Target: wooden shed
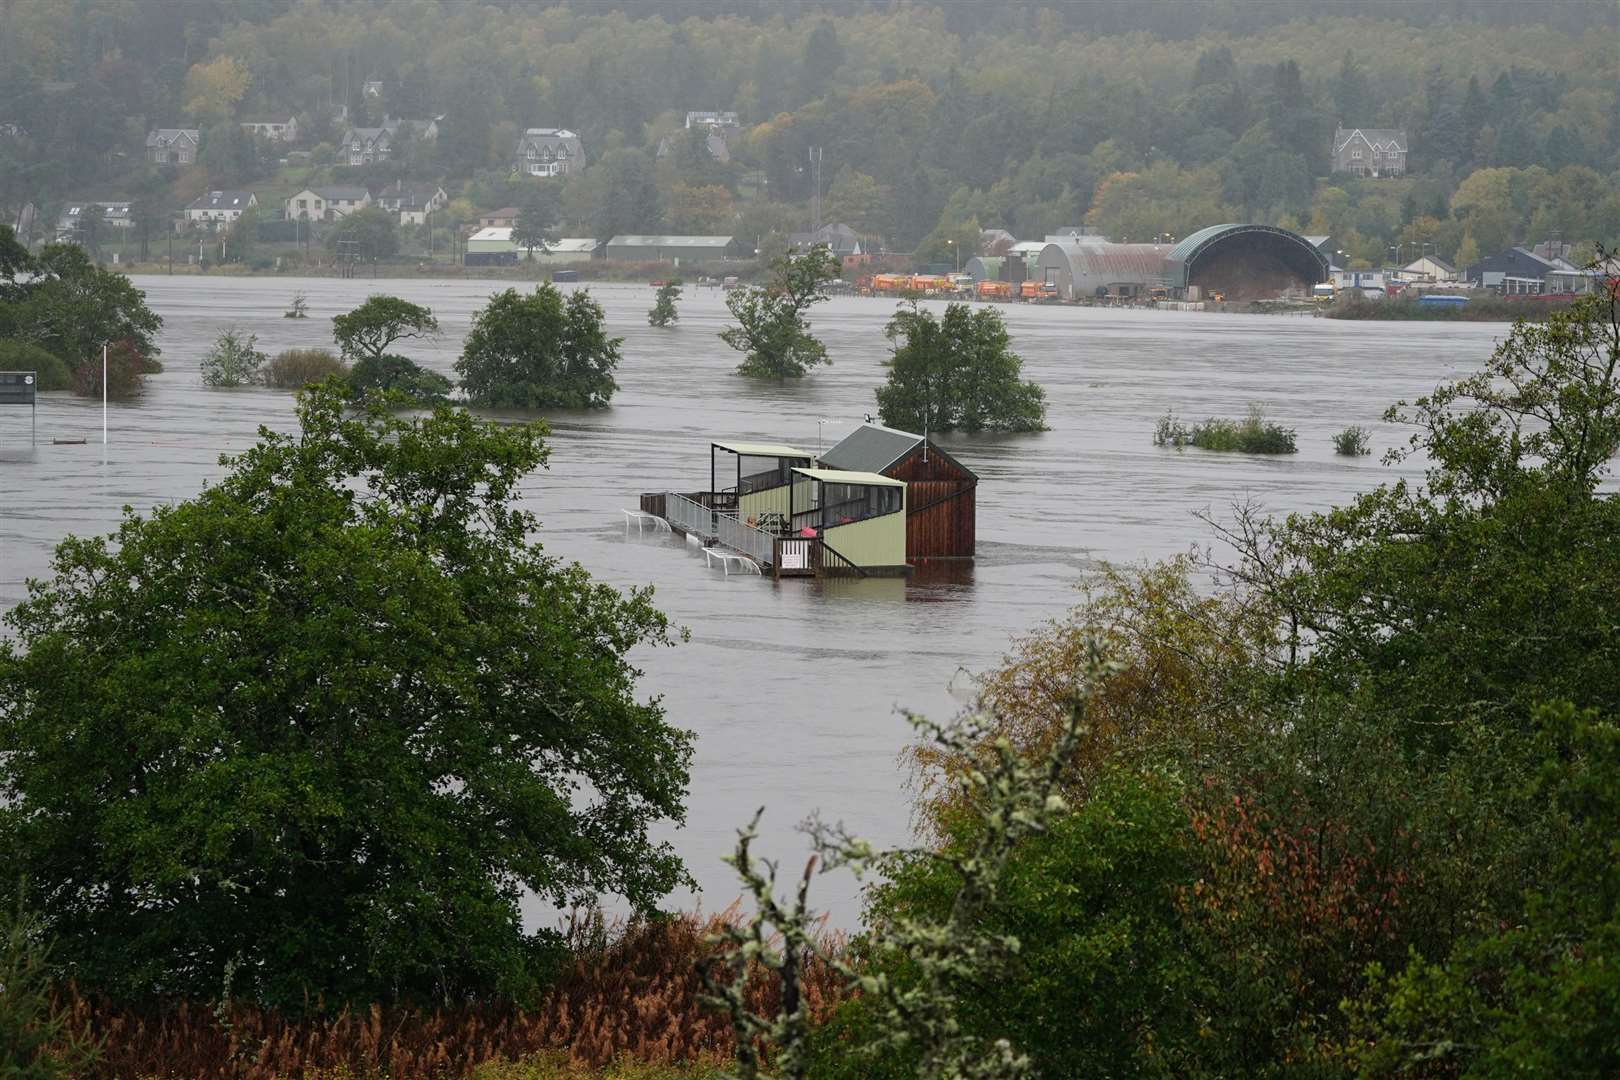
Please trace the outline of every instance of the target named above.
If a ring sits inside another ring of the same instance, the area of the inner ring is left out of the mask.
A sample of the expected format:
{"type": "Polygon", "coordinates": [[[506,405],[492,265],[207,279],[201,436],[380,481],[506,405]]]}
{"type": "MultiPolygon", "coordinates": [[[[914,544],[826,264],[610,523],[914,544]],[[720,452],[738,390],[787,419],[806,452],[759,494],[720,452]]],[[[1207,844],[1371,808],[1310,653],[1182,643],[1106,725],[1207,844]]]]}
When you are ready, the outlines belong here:
{"type": "Polygon", "coordinates": [[[907,482],[907,522],[906,561],[973,557],[975,550],[976,519],[975,492],[978,476],[923,436],[866,423],[818,458],[820,468],[873,473],[907,482]]]}

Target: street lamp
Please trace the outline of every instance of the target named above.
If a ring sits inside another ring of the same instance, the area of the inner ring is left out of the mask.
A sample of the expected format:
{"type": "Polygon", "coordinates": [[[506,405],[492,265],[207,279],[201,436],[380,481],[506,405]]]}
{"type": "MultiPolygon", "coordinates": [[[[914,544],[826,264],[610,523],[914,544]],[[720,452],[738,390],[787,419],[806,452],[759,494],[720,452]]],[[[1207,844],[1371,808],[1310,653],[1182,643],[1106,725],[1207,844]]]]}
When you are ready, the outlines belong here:
{"type": "Polygon", "coordinates": [[[953,239],[947,239],[945,242],[952,247],[956,271],[960,273],[960,251],[956,241],[953,239]]]}

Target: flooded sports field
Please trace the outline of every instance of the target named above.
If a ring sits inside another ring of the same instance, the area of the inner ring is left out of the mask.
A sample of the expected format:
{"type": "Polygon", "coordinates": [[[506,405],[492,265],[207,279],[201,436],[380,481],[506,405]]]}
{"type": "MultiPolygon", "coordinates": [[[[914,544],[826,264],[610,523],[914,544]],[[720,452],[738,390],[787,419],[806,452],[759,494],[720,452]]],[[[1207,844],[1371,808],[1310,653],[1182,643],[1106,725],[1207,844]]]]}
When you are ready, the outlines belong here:
{"type": "MultiPolygon", "coordinates": [[[[881,842],[908,836],[908,798],[895,756],[909,732],[897,709],[954,713],[953,678],[994,664],[1014,636],[1068,609],[1077,582],[1101,561],[1153,560],[1213,539],[1194,513],[1249,500],[1276,514],[1327,507],[1404,472],[1379,461],[1407,433],[1379,422],[1386,406],[1481,365],[1505,324],[1382,322],[1012,305],[1002,309],[1027,376],[1046,388],[1050,431],[1036,435],[939,438],[952,454],[978,474],[978,558],[970,565],[931,567],[911,580],[783,581],[711,571],[678,540],[628,531],[620,508],[636,508],[639,492],[704,488],[713,437],[831,446],[876,407],[872,391],[884,379],[886,301],[839,297],[812,311],[833,362],[795,386],[760,385],[732,375],[739,357],[716,338],[727,317],[719,292],[689,288],[674,329],[646,326],[653,290],[642,284],[591,288],[624,346],[613,407],[596,413],[551,413],[551,467],[528,480],[523,497],[542,522],[543,545],[615,586],[653,585],[658,605],[692,634],[689,644],[638,653],[645,693],[661,695],[672,723],[697,732],[687,824],[671,836],[703,890],[674,903],[723,908],[737,893],[720,858],[756,807],[769,806],[757,851],[794,861],[805,849],[793,826],[815,810],[881,842]],[[1253,402],[1298,434],[1299,454],[1280,459],[1162,449],[1150,442],[1156,420],[1169,408],[1188,419],[1242,415],[1253,402]],[[1372,457],[1336,458],[1330,436],[1353,423],[1373,429],[1372,457]]],[[[101,446],[101,405],[58,393],[41,399],[37,447],[30,452],[28,409],[0,410],[0,610],[18,602],[25,578],[46,573],[51,548],[66,535],[110,532],[126,504],[139,510],[188,497],[221,473],[218,456],[251,445],[258,426],[291,427],[293,395],[268,389],[211,390],[202,386],[196,363],[219,331],[232,326],[258,335],[261,350],[331,346],[331,317],[382,291],[432,307],[443,337],[398,350],[448,375],[473,314],[499,286],[495,282],[136,277],[165,324],[160,339],[165,367],[139,402],[111,407],[108,447],[101,446]],[[281,318],[295,291],[307,295],[310,319],[281,318]]],[[[859,914],[854,882],[836,877],[818,882],[815,897],[845,926],[859,914]]]]}

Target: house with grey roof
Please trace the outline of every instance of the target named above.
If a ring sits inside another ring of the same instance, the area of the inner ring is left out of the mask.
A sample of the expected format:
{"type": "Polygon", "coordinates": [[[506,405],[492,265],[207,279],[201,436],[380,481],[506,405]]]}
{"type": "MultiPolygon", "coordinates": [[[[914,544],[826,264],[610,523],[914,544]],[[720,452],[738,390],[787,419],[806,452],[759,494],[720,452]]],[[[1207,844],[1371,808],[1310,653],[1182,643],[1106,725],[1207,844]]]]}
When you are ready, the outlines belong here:
{"type": "Polygon", "coordinates": [[[733,111],[688,111],[685,116],[685,128],[689,129],[700,126],[715,129],[729,128],[734,129],[740,127],[739,113],[733,111]]]}
{"type": "Polygon", "coordinates": [[[195,162],[200,148],[200,128],[159,128],[148,133],[145,144],[145,159],[151,163],[165,165],[187,165],[195,162]]]}
{"type": "Polygon", "coordinates": [[[429,214],[441,209],[448,204],[448,196],[443,186],[433,183],[408,183],[402,180],[397,180],[392,184],[385,186],[373,197],[372,204],[382,209],[399,215],[399,224],[423,224],[429,214]]]}
{"type": "Polygon", "coordinates": [[[876,423],[864,423],[817,459],[817,468],[878,475],[906,483],[906,562],[911,563],[927,559],[970,558],[976,553],[976,474],[925,436],[890,428],[876,423]]]}
{"type": "Polygon", "coordinates": [[[99,223],[110,228],[128,230],[134,226],[130,200],[75,200],[67,203],[59,217],[56,229],[57,240],[74,241],[79,238],[86,218],[99,214],[99,223]]]}
{"type": "Polygon", "coordinates": [[[789,234],[789,242],[797,251],[804,252],[819,244],[826,244],[833,254],[841,258],[845,256],[862,254],[863,250],[859,235],[848,224],[836,223],[825,225],[813,231],[789,234]]]}
{"type": "Polygon", "coordinates": [[[207,192],[186,205],[183,222],[190,227],[216,231],[228,228],[239,220],[243,212],[258,205],[256,197],[251,191],[239,190],[216,190],[207,192]]]}
{"type": "Polygon", "coordinates": [[[346,132],[339,148],[339,159],[350,166],[368,165],[389,159],[395,134],[389,127],[352,127],[346,132]]]}
{"type": "Polygon", "coordinates": [[[518,140],[514,150],[513,172],[523,176],[540,177],[561,177],[581,172],[585,165],[585,156],[579,135],[571,130],[559,128],[528,128],[518,140]]]}
{"type": "Polygon", "coordinates": [[[1348,130],[1341,127],[1335,130],[1332,154],[1332,171],[1360,176],[1377,177],[1399,176],[1405,174],[1408,146],[1407,133],[1402,129],[1355,128],[1348,130]]]}

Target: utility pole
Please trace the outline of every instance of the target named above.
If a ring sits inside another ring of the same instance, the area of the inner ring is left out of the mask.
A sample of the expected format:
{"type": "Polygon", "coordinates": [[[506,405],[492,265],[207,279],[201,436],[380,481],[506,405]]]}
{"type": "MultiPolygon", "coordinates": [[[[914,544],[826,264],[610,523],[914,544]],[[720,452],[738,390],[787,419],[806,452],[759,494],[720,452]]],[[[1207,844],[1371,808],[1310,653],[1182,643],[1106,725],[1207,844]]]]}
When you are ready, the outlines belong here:
{"type": "Polygon", "coordinates": [[[821,211],[821,168],[823,152],[820,146],[809,148],[809,160],[812,168],[813,196],[812,202],[813,212],[812,232],[819,231],[822,226],[821,211]]]}

